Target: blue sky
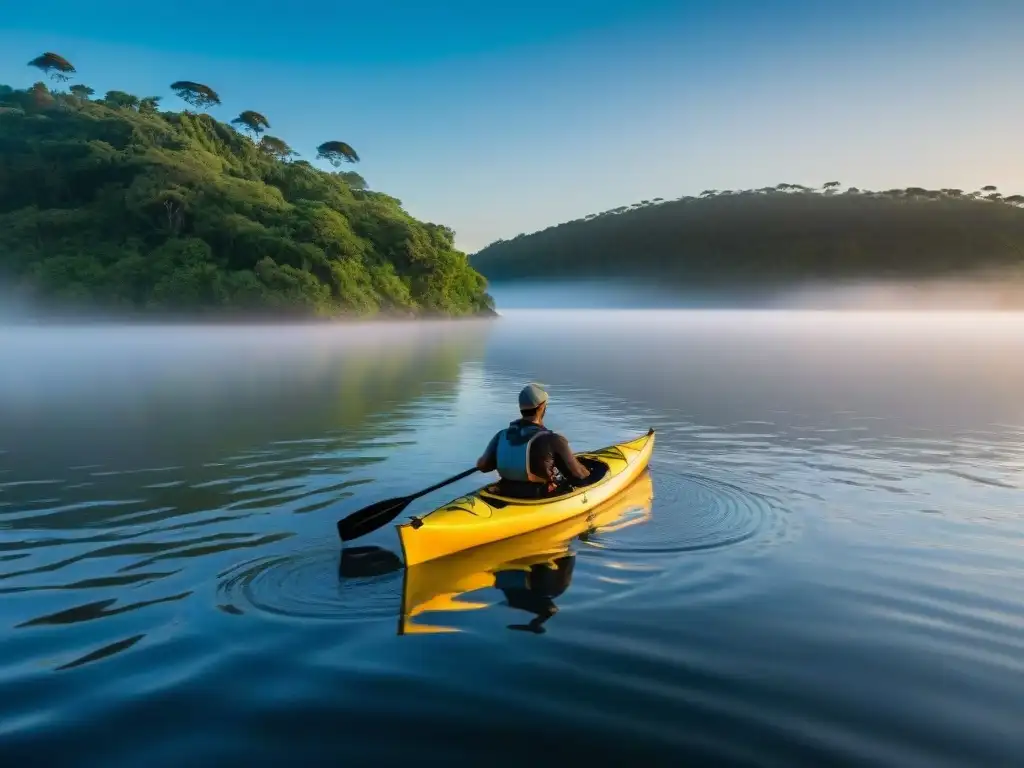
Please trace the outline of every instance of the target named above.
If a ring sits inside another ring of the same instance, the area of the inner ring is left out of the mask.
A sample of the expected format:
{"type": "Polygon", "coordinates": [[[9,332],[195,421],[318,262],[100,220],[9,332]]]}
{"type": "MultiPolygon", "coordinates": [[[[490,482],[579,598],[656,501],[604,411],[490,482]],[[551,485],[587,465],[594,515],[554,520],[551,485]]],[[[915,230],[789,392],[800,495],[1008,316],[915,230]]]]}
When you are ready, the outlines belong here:
{"type": "Polygon", "coordinates": [[[81,81],[101,92],[115,88],[143,95],[163,95],[165,108],[180,107],[167,85],[175,79],[197,80],[215,87],[225,103],[212,114],[227,121],[246,108],[267,114],[273,130],[309,160],[324,139],[351,142],[363,159],[355,168],[374,187],[400,198],[411,214],[454,227],[459,247],[472,252],[491,241],[643,199],[696,194],[707,188],[752,188],[784,181],[816,185],[832,179],[863,187],[921,186],[974,188],[989,183],[1024,193],[1024,70],[1021,66],[1024,3],[1019,0],[721,0],[695,3],[684,0],[467,2],[395,0],[355,3],[322,0],[144,3],[122,0],[53,0],[5,6],[0,39],[0,82],[24,86],[36,79],[25,63],[43,50],[55,50],[75,62],[81,81]]]}

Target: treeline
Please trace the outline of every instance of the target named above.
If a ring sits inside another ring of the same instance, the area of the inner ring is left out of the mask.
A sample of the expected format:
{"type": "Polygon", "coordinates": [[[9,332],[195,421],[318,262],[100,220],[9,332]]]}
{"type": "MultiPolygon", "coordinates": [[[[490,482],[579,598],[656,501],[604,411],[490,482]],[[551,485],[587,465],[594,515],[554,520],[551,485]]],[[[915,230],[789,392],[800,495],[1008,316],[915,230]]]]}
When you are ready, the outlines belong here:
{"type": "MultiPolygon", "coordinates": [[[[0,85],[0,281],[45,306],[127,313],[317,317],[363,316],[378,313],[460,315],[493,312],[485,281],[454,246],[454,232],[445,226],[417,221],[403,211],[399,200],[368,189],[359,173],[321,171],[302,159],[283,139],[266,134],[271,121],[255,109],[242,111],[229,125],[194,111],[160,111],[161,97],[110,91],[100,98],[84,83],[59,90],[40,81],[25,90],[0,85]]],[[[206,84],[176,80],[169,88],[195,110],[222,103],[219,94],[206,84]]],[[[28,64],[64,84],[77,72],[72,63],[49,51],[28,64]]],[[[361,159],[348,143],[332,139],[317,147],[317,156],[337,167],[361,159]]]]}
{"type": "Polygon", "coordinates": [[[931,190],[914,187],[873,192],[852,187],[840,192],[840,182],[829,182],[819,189],[793,184],[739,191],[707,190],[697,197],[646,200],[489,245],[471,257],[471,263],[491,281],[532,279],[547,277],[630,277],[695,284],[750,284],[815,279],[939,277],[1024,266],[1024,196],[1004,196],[992,185],[971,193],[956,189],[931,190]]]}

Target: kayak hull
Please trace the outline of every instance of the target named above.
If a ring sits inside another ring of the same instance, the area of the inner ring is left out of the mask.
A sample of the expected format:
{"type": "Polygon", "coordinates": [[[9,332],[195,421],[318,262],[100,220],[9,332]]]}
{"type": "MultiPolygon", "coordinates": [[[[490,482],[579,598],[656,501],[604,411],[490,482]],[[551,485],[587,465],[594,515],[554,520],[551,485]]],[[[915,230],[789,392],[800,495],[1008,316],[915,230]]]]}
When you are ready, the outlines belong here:
{"type": "Polygon", "coordinates": [[[604,504],[585,513],[548,527],[507,539],[494,542],[406,568],[403,583],[402,609],[398,629],[399,635],[456,632],[458,628],[443,618],[447,614],[489,608],[495,603],[483,590],[499,587],[500,576],[515,571],[529,579],[529,588],[533,590],[536,571],[555,572],[563,568],[566,557],[573,556],[571,542],[585,534],[611,534],[631,526],[645,523],[650,518],[654,492],[650,472],[645,470],[623,491],[604,504]]]}
{"type": "Polygon", "coordinates": [[[655,436],[653,429],[643,436],[598,450],[578,453],[577,458],[591,464],[598,461],[607,468],[603,475],[595,482],[559,496],[539,500],[504,497],[491,492],[495,486],[490,484],[449,502],[420,517],[396,526],[407,567],[547,527],[583,514],[608,501],[627,488],[647,467],[654,447],[655,436]]]}

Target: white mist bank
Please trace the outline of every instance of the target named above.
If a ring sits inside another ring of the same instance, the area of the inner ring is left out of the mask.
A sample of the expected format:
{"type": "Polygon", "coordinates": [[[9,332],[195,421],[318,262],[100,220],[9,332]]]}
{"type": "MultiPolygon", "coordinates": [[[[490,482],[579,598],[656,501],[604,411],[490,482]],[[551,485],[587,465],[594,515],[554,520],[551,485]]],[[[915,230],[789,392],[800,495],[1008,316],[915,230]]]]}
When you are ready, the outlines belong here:
{"type": "Polygon", "coordinates": [[[1018,273],[958,278],[918,280],[892,280],[808,281],[787,287],[750,284],[715,289],[691,288],[612,279],[569,281],[496,283],[490,289],[499,311],[526,309],[744,309],[886,311],[1024,311],[1024,279],[1018,273]]]}

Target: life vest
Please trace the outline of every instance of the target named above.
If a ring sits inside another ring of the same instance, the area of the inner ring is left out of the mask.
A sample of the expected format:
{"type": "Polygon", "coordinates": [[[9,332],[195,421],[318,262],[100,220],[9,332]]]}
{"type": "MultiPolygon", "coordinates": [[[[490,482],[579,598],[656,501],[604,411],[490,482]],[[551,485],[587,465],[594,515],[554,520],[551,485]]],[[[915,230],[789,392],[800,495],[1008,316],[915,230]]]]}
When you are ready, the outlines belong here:
{"type": "Polygon", "coordinates": [[[538,437],[551,431],[536,424],[513,422],[499,433],[496,455],[498,473],[505,480],[548,484],[548,478],[535,475],[530,468],[530,451],[533,441],[538,437]]]}

